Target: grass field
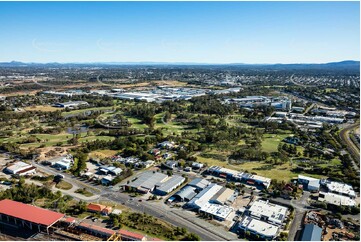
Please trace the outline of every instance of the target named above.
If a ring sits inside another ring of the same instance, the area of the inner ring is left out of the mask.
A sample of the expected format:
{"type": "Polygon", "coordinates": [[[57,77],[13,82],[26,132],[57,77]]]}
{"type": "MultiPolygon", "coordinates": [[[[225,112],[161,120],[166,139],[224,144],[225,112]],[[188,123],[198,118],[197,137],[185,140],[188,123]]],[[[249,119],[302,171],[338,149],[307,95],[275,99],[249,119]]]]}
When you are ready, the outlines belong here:
{"type": "MultiPolygon", "coordinates": [[[[195,129],[190,129],[186,126],[179,123],[180,122],[169,121],[165,123],[163,123],[162,119],[164,115],[164,113],[160,113],[154,116],[155,120],[155,128],[159,128],[164,130],[163,132],[167,135],[173,134],[174,133],[179,135],[180,134],[185,131],[193,132],[197,132],[197,130],[195,129]]],[[[175,118],[176,115],[172,115],[172,119],[175,118]]]]}
{"type": "Polygon", "coordinates": [[[110,157],[116,154],[119,151],[111,150],[100,150],[96,151],[91,151],[93,152],[89,153],[89,157],[92,158],[104,159],[105,158],[110,157]]]}
{"type": "Polygon", "coordinates": [[[90,197],[94,195],[94,194],[85,189],[79,189],[74,192],[77,193],[78,193],[83,195],[87,197],[90,197]]]}
{"type": "Polygon", "coordinates": [[[266,152],[277,152],[279,143],[285,138],[293,135],[289,134],[264,134],[262,144],[261,142],[262,148],[262,150],[266,152]]]}
{"type": "Polygon", "coordinates": [[[67,190],[71,189],[73,187],[72,184],[69,183],[64,181],[60,181],[59,183],[55,185],[55,187],[60,189],[67,190]]]}
{"type": "MultiPolygon", "coordinates": [[[[71,139],[73,135],[66,133],[61,133],[59,134],[35,134],[36,137],[40,139],[40,142],[22,144],[20,147],[23,148],[31,148],[38,147],[41,145],[45,145],[45,147],[54,146],[55,146],[59,143],[62,143],[62,145],[67,144],[67,141],[71,139]]],[[[98,139],[99,140],[103,140],[107,141],[114,140],[114,137],[106,136],[99,136],[93,135],[89,136],[88,137],[86,133],[82,133],[80,138],[79,139],[79,143],[93,141],[98,139]]]]}
{"type": "Polygon", "coordinates": [[[56,111],[63,110],[62,108],[53,107],[49,105],[37,105],[39,106],[35,106],[25,107],[24,110],[27,111],[37,111],[48,112],[52,112],[56,111]]]}
{"type": "MultiPolygon", "coordinates": [[[[218,166],[227,168],[240,171],[246,171],[250,173],[254,172],[259,175],[273,179],[288,181],[293,178],[298,176],[298,173],[292,172],[292,164],[288,163],[281,165],[274,166],[269,164],[265,162],[247,162],[236,165],[228,164],[228,162],[219,160],[212,158],[205,158],[198,155],[197,157],[197,161],[208,164],[208,166],[218,166]]],[[[324,178],[324,176],[311,174],[310,176],[318,178],[324,178]]],[[[307,175],[305,172],[303,175],[307,175]]],[[[336,162],[338,161],[333,161],[336,162]]]]}
{"type": "Polygon", "coordinates": [[[72,115],[77,114],[83,113],[87,111],[103,110],[107,110],[112,109],[111,105],[110,107],[98,107],[83,109],[70,111],[68,112],[62,112],[62,116],[72,115]]]}

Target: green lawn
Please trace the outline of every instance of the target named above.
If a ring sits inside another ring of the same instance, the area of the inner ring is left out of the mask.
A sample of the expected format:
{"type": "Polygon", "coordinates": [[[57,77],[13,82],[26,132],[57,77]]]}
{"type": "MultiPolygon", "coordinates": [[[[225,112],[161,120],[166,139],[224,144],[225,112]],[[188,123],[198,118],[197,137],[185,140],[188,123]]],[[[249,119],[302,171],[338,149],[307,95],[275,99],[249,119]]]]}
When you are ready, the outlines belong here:
{"type": "Polygon", "coordinates": [[[64,181],[60,181],[59,183],[55,185],[55,187],[60,189],[67,190],[71,189],[73,187],[72,184],[69,183],[64,181]]]}
{"type": "Polygon", "coordinates": [[[83,195],[87,197],[90,197],[94,195],[94,194],[85,189],[79,189],[74,192],[77,193],[78,193],[83,195]]]}
{"type": "Polygon", "coordinates": [[[83,109],[70,111],[68,112],[62,112],[62,114],[60,115],[64,116],[76,114],[83,113],[87,111],[103,110],[105,110],[112,109],[111,105],[110,107],[98,107],[83,109]]]}
{"type": "Polygon", "coordinates": [[[279,143],[285,138],[289,136],[292,136],[292,134],[264,134],[262,144],[261,142],[262,148],[262,150],[266,152],[277,152],[279,143]]]}

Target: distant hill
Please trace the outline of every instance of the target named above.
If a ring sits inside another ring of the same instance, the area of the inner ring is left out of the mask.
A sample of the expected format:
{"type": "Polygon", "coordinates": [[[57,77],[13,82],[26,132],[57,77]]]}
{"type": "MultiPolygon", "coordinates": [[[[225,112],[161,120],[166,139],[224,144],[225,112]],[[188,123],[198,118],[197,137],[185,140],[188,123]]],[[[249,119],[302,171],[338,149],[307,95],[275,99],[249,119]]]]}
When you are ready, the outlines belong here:
{"type": "Polygon", "coordinates": [[[0,62],[0,67],[79,67],[110,66],[160,66],[164,67],[168,66],[175,67],[179,66],[184,67],[189,66],[214,67],[221,68],[244,69],[250,68],[253,69],[281,70],[305,70],[309,69],[316,70],[318,69],[323,70],[331,69],[329,70],[348,70],[359,71],[360,67],[360,61],[346,60],[345,61],[316,64],[305,64],[301,63],[291,64],[251,64],[241,63],[219,64],[196,63],[178,62],[171,63],[163,62],[120,62],[78,63],[59,63],[55,62],[51,63],[26,63],[17,61],[7,62],[0,62]]]}

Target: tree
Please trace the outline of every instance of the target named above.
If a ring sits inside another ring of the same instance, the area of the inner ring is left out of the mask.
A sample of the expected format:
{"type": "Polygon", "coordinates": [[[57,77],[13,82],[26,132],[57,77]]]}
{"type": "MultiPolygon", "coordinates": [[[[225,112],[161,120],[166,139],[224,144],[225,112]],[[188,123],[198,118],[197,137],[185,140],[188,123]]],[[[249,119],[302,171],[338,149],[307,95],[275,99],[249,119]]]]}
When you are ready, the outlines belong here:
{"type": "Polygon", "coordinates": [[[188,233],[186,236],[181,239],[181,241],[199,241],[201,240],[199,236],[193,233],[188,233]]]}

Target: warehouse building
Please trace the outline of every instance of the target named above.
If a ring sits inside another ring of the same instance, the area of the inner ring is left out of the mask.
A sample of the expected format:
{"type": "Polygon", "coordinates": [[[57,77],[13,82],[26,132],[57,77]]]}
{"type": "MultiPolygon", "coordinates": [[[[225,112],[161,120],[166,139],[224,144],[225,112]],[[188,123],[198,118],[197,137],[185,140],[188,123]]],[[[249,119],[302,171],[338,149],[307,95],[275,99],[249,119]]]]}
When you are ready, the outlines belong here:
{"type": "Polygon", "coordinates": [[[222,187],[210,200],[211,203],[223,205],[230,204],[234,201],[231,200],[232,197],[233,199],[234,191],[228,188],[224,187],[222,187]]]}
{"type": "Polygon", "coordinates": [[[16,175],[26,175],[35,174],[36,172],[36,168],[33,166],[24,162],[20,161],[17,162],[5,168],[5,171],[11,174],[16,175]]]}
{"type": "Polygon", "coordinates": [[[269,187],[271,183],[271,179],[257,175],[237,171],[217,166],[212,166],[207,170],[209,174],[219,177],[227,179],[232,181],[236,181],[246,183],[249,185],[258,186],[263,186],[267,189],[269,187]]]}
{"type": "Polygon", "coordinates": [[[66,170],[70,169],[70,168],[73,164],[73,157],[70,155],[67,155],[63,156],[57,157],[47,160],[48,163],[55,168],[61,169],[62,170],[66,170]]]}
{"type": "Polygon", "coordinates": [[[318,202],[319,201],[324,202],[330,204],[332,204],[338,206],[356,206],[356,201],[348,196],[327,192],[319,192],[318,202]]]}
{"type": "Polygon", "coordinates": [[[64,214],[55,212],[23,203],[6,199],[0,201],[0,221],[5,222],[3,223],[11,224],[32,230],[36,230],[40,232],[44,231],[48,233],[50,228],[59,221],[65,216],[64,214]]]}
{"type": "Polygon", "coordinates": [[[328,192],[329,192],[345,196],[349,196],[351,198],[355,198],[356,196],[356,194],[352,186],[344,183],[327,180],[322,180],[321,183],[322,184],[327,187],[328,192]]]}
{"type": "Polygon", "coordinates": [[[240,233],[245,233],[248,231],[252,235],[257,235],[263,240],[273,240],[278,236],[279,228],[276,226],[254,218],[248,216],[244,216],[237,226],[239,234],[240,233]]]}
{"type": "Polygon", "coordinates": [[[188,201],[187,206],[198,210],[202,208],[205,204],[207,204],[212,197],[220,190],[222,189],[222,186],[218,185],[214,183],[211,183],[210,185],[205,188],[199,193],[189,202],[188,201]]]}
{"type": "Polygon", "coordinates": [[[165,195],[171,192],[181,185],[185,180],[185,178],[181,176],[175,175],[173,175],[168,179],[156,185],[155,193],[159,195],[165,195]]]}
{"type": "Polygon", "coordinates": [[[285,207],[275,204],[268,202],[270,201],[260,200],[256,200],[251,206],[248,210],[247,212],[250,217],[261,220],[270,224],[272,224],[276,226],[281,226],[287,215],[288,209],[289,208],[285,207]]]}
{"type": "Polygon", "coordinates": [[[314,224],[306,224],[304,228],[302,236],[301,241],[322,241],[322,228],[314,224]]]}
{"type": "Polygon", "coordinates": [[[319,191],[320,185],[320,180],[315,178],[299,175],[298,176],[298,183],[303,185],[303,189],[306,190],[313,192],[315,192],[319,191]]]}
{"type": "Polygon", "coordinates": [[[89,105],[88,102],[82,101],[72,101],[68,102],[60,103],[56,103],[52,106],[56,107],[65,108],[73,108],[81,106],[87,106],[89,105]]]}
{"type": "Polygon", "coordinates": [[[177,200],[183,202],[188,202],[197,195],[196,188],[188,185],[184,187],[172,196],[177,200]]]}
{"type": "Polygon", "coordinates": [[[188,185],[193,187],[197,189],[197,191],[200,191],[207,187],[210,183],[208,180],[200,178],[195,178],[195,179],[191,181],[188,185]]]}
{"type": "Polygon", "coordinates": [[[168,176],[164,174],[156,172],[148,171],[144,171],[146,172],[141,173],[136,179],[125,185],[125,189],[127,190],[131,190],[136,191],[141,193],[145,193],[152,192],[157,184],[165,180],[168,176]]]}
{"type": "Polygon", "coordinates": [[[220,221],[224,221],[230,214],[233,210],[234,209],[230,207],[217,204],[209,203],[205,203],[199,210],[200,213],[202,213],[206,214],[214,219],[216,219],[220,221]]]}

